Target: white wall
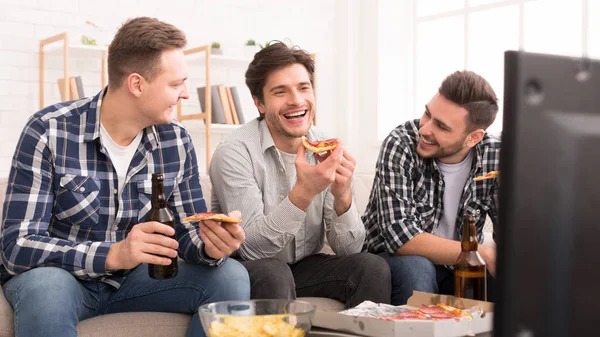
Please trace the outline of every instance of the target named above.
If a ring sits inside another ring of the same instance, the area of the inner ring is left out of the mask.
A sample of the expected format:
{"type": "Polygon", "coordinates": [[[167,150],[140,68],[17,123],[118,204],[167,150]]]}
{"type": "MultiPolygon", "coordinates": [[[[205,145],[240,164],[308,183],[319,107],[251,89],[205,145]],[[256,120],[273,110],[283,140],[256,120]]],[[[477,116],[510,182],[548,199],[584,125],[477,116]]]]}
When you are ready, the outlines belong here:
{"type": "MultiPolygon", "coordinates": [[[[77,42],[82,34],[95,35],[99,43],[108,43],[124,19],[136,16],[152,16],[175,25],[187,34],[189,47],[207,44],[213,41],[220,41],[225,54],[240,55],[245,40],[254,39],[260,43],[275,39],[286,39],[317,55],[317,81],[318,125],[328,133],[342,138],[359,162],[359,171],[370,171],[374,164],[373,150],[364,148],[359,125],[366,119],[376,120],[376,72],[373,66],[376,62],[375,45],[371,42],[376,36],[374,21],[375,0],[218,0],[179,0],[175,1],[153,0],[105,0],[101,2],[89,0],[0,0],[0,132],[3,145],[0,149],[0,177],[7,176],[18,137],[28,117],[39,109],[38,70],[38,56],[39,40],[63,32],[69,32],[72,41],[77,42]],[[102,32],[95,31],[84,24],[87,19],[104,28],[102,32]]],[[[83,76],[86,95],[95,94],[100,88],[100,64],[97,53],[71,53],[71,74],[83,76]]],[[[219,64],[213,62],[212,82],[223,81],[230,85],[237,85],[246,97],[244,107],[251,107],[247,90],[243,84],[244,65],[219,64]]],[[[46,105],[59,101],[56,80],[62,76],[62,57],[56,52],[46,57],[46,105]]],[[[196,144],[201,171],[204,171],[203,135],[201,123],[187,123],[196,144]]],[[[193,72],[190,91],[194,94],[186,104],[184,112],[192,112],[199,108],[195,90],[204,75],[193,72]]],[[[212,140],[213,148],[221,138],[217,131],[212,140]]],[[[256,111],[246,109],[247,119],[256,116],[256,111]]]]}

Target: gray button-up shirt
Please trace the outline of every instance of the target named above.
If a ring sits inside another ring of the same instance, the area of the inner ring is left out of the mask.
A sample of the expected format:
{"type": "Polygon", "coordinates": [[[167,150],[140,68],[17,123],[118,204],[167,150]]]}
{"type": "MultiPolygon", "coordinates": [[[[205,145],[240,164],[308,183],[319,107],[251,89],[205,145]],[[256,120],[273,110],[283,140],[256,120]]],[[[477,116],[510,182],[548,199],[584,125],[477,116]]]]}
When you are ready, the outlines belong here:
{"type": "MultiPolygon", "coordinates": [[[[292,188],[286,173],[285,164],[275,145],[265,121],[259,121],[255,119],[240,127],[218,146],[213,155],[210,166],[209,173],[212,185],[212,211],[225,213],[235,210],[241,210],[246,238],[236,254],[245,260],[251,260],[274,257],[289,263],[294,263],[309,255],[317,253],[323,248],[325,235],[334,252],[340,255],[346,255],[360,252],[364,241],[365,230],[354,201],[347,212],[338,217],[333,207],[334,199],[329,187],[315,197],[306,212],[298,208],[289,200],[288,195],[292,188]]],[[[313,125],[308,132],[308,139],[326,139],[313,125]]],[[[313,153],[306,151],[307,162],[317,165],[317,161],[313,153]]]]}

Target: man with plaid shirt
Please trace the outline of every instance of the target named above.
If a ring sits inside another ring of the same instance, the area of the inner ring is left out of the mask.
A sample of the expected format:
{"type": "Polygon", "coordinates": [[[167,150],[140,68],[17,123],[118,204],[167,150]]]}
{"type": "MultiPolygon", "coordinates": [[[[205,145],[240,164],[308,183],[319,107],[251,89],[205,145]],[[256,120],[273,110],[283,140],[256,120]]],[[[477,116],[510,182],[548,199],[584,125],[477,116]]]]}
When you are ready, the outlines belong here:
{"type": "Polygon", "coordinates": [[[182,125],[172,120],[173,109],[181,99],[189,98],[186,85],[187,73],[183,51],[186,41],[185,34],[173,26],[155,19],[142,17],[129,20],[120,28],[108,49],[109,86],[93,97],[51,105],[33,115],[24,128],[13,159],[0,231],[0,281],[6,297],[13,309],[16,336],[77,336],[76,326],[79,321],[108,313],[139,311],[173,312],[194,314],[188,329],[188,336],[204,336],[197,310],[201,304],[227,300],[244,300],[250,298],[250,286],[247,271],[238,261],[225,258],[240,246],[245,237],[243,229],[236,224],[222,225],[214,221],[205,221],[197,225],[181,220],[188,215],[207,210],[200,185],[195,151],[190,136],[182,125]],[[166,202],[175,217],[176,228],[157,222],[144,221],[151,207],[152,173],[163,172],[166,202]],[[168,265],[177,255],[181,260],[176,277],[164,281],[149,278],[147,264],[168,265]]]}
{"type": "MultiPolygon", "coordinates": [[[[376,166],[376,171],[368,205],[363,220],[367,230],[364,249],[382,255],[389,263],[392,273],[392,305],[404,305],[415,290],[433,293],[454,294],[454,276],[450,266],[456,262],[461,250],[460,244],[464,215],[470,214],[475,216],[479,242],[483,241],[483,228],[487,214],[497,224],[498,179],[473,181],[474,177],[499,169],[500,141],[484,131],[494,122],[498,109],[496,94],[486,80],[473,72],[464,71],[451,74],[442,83],[438,92],[425,107],[424,115],[418,120],[409,121],[393,130],[383,142],[376,166]]],[[[495,275],[496,248],[479,245],[478,250],[487,265],[488,273],[495,275]]],[[[493,277],[488,277],[488,300],[493,300],[493,277]]]]}

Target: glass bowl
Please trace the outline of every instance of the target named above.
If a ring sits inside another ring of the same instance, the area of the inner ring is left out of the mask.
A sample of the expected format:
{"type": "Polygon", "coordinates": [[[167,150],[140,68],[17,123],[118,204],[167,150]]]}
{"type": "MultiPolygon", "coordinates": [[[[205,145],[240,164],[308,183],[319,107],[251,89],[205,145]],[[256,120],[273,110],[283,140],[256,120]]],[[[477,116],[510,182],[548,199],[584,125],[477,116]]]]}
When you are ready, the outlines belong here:
{"type": "Polygon", "coordinates": [[[311,327],[311,320],[315,310],[315,306],[307,302],[292,300],[262,299],[264,300],[232,301],[227,301],[205,304],[199,308],[199,315],[206,335],[210,337],[253,337],[257,336],[266,337],[302,337],[306,336],[311,327]]]}

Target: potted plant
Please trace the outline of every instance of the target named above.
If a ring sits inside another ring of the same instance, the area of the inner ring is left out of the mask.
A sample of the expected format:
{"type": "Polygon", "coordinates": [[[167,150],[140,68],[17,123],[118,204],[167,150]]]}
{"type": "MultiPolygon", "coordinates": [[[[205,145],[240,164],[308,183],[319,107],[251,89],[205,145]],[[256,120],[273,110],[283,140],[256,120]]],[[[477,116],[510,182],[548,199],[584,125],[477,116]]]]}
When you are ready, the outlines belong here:
{"type": "Polygon", "coordinates": [[[269,47],[272,42],[273,41],[267,41],[264,45],[260,44],[259,45],[259,46],[261,50],[267,47],[269,47]]]}
{"type": "Polygon", "coordinates": [[[211,47],[211,54],[218,55],[222,55],[222,51],[221,46],[219,42],[212,42],[211,47]]]}
{"type": "Polygon", "coordinates": [[[259,50],[255,40],[251,39],[250,39],[246,41],[244,48],[244,53],[245,57],[249,58],[253,58],[257,51],[259,50]]]}

